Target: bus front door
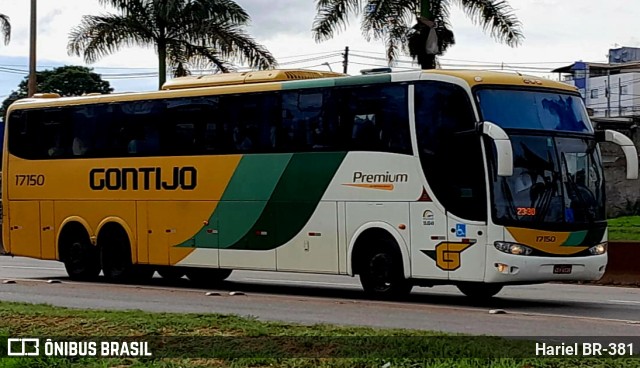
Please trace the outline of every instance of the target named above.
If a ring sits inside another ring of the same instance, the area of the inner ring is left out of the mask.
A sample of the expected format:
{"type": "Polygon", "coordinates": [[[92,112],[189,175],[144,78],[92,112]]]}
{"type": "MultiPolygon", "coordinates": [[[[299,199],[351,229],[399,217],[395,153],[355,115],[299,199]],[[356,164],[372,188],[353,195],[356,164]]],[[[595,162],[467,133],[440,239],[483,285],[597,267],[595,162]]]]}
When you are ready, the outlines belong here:
{"type": "Polygon", "coordinates": [[[450,280],[463,281],[483,281],[484,277],[486,262],[486,245],[487,241],[486,224],[482,222],[473,222],[462,220],[448,213],[448,234],[447,249],[442,251],[441,261],[442,267],[448,271],[450,280]]]}

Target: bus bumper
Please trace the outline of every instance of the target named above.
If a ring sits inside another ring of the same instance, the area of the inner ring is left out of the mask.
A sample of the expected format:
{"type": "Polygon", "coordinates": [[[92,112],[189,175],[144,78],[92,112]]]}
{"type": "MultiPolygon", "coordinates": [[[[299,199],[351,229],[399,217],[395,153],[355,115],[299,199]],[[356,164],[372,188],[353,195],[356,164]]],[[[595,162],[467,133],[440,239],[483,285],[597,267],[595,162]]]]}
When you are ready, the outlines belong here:
{"type": "Polygon", "coordinates": [[[488,252],[485,282],[492,283],[517,283],[557,281],[592,281],[599,280],[604,274],[607,262],[607,254],[581,257],[536,257],[505,254],[496,250],[488,252]]]}

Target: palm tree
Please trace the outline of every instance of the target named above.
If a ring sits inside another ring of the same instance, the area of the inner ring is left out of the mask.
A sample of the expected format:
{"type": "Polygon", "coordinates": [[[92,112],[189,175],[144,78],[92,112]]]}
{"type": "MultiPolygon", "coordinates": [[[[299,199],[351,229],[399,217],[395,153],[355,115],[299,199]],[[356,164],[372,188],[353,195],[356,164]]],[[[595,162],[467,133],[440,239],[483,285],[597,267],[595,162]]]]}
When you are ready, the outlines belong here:
{"type": "Polygon", "coordinates": [[[317,13],[313,26],[314,39],[318,42],[329,39],[346,26],[350,16],[363,14],[361,29],[366,39],[384,40],[386,45],[386,55],[391,65],[401,52],[409,53],[424,69],[435,69],[435,55],[441,55],[455,42],[449,21],[451,4],[459,5],[473,21],[491,34],[494,39],[513,47],[517,46],[524,38],[520,28],[520,23],[505,0],[316,0],[317,13]],[[427,52],[427,37],[432,26],[437,34],[437,53],[427,52]]]}
{"type": "Polygon", "coordinates": [[[0,32],[4,37],[4,42],[6,46],[9,43],[11,34],[11,28],[10,19],[7,15],[3,14],[0,14],[0,32]]]}
{"type": "Polygon", "coordinates": [[[84,16],[80,25],[73,29],[69,36],[68,51],[71,55],[83,56],[87,63],[91,63],[126,46],[153,46],[157,50],[159,65],[159,85],[162,86],[166,80],[167,64],[180,75],[188,74],[188,67],[211,67],[220,72],[228,72],[233,69],[230,59],[248,63],[253,68],[265,69],[276,66],[275,59],[266,48],[257,43],[243,29],[250,21],[249,15],[237,4],[232,0],[98,0],[105,5],[110,5],[121,13],[96,16],[90,15],[84,16]]]}

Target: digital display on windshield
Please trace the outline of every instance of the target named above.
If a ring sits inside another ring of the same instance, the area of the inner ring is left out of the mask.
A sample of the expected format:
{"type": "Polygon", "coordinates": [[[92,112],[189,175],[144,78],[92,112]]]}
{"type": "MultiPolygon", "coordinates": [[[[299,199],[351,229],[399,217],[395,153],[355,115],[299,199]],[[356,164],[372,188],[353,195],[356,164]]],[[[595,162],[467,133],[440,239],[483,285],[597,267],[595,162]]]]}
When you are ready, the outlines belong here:
{"type": "Polygon", "coordinates": [[[517,215],[520,216],[535,216],[536,214],[536,208],[534,207],[518,207],[517,210],[517,215]]]}

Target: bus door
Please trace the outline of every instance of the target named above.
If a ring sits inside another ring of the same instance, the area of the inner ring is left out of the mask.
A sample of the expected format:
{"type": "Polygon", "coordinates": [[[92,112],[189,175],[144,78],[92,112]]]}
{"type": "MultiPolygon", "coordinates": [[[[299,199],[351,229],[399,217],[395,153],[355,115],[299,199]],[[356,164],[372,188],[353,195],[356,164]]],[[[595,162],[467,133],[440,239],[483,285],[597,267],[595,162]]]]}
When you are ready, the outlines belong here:
{"type": "Polygon", "coordinates": [[[10,229],[10,242],[11,246],[10,249],[13,255],[37,258],[41,258],[40,234],[41,236],[40,225],[40,210],[38,201],[12,201],[9,203],[10,211],[9,219],[10,229]]]}
{"type": "Polygon", "coordinates": [[[487,244],[486,223],[461,220],[448,212],[448,239],[446,249],[442,249],[441,264],[442,268],[448,271],[450,280],[471,281],[483,281],[486,264],[486,248],[487,244]]]}

